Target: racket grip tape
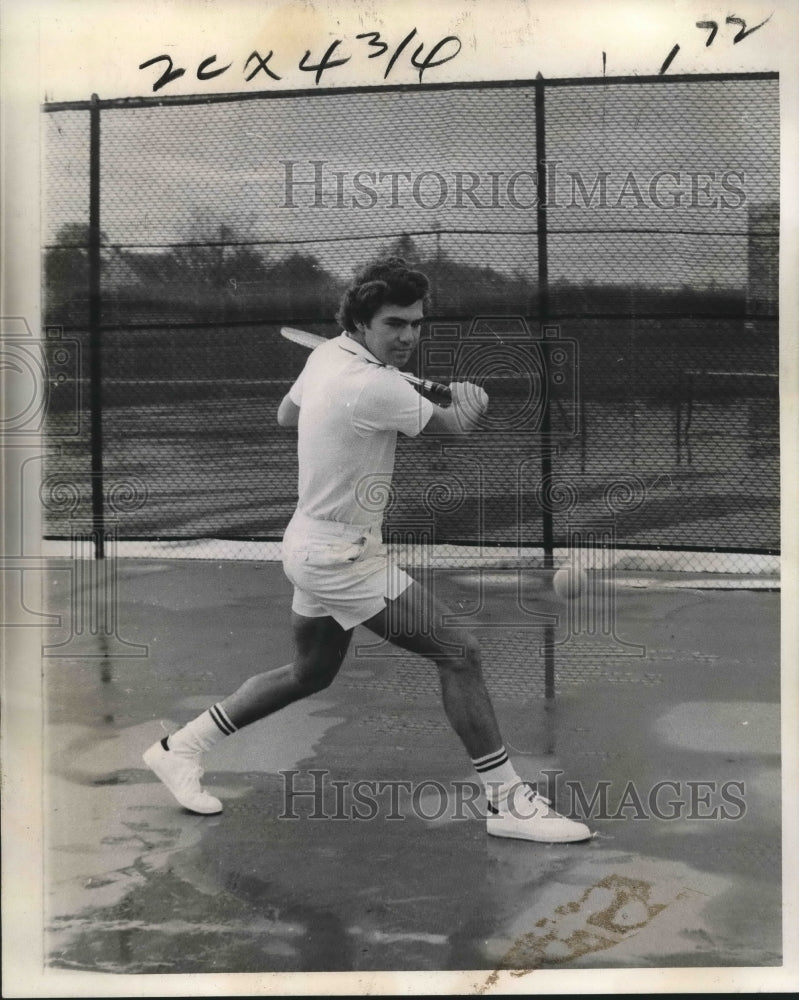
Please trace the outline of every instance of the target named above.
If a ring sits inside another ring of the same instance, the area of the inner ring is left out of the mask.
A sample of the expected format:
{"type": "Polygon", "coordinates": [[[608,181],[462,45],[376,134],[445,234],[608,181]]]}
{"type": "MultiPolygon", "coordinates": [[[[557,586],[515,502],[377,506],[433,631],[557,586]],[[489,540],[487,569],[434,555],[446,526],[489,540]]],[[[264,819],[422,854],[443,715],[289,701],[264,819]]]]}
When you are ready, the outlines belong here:
{"type": "Polygon", "coordinates": [[[438,401],[448,403],[452,401],[452,393],[449,387],[444,384],[424,379],[426,380],[421,380],[420,389],[438,401]]]}

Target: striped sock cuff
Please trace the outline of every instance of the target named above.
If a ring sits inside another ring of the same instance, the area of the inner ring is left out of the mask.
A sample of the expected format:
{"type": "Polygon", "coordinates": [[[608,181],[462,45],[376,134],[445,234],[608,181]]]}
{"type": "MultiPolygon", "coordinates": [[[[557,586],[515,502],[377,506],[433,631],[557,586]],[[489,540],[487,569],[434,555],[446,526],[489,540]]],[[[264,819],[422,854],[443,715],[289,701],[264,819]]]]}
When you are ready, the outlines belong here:
{"type": "Polygon", "coordinates": [[[505,800],[513,786],[519,783],[520,779],[503,745],[496,751],[478,758],[472,758],[472,762],[484,787],[486,795],[490,803],[496,806],[505,800]]]}
{"type": "Polygon", "coordinates": [[[236,732],[237,728],[230,720],[228,716],[220,704],[215,704],[209,710],[209,714],[218,728],[226,735],[230,735],[236,732]]]}
{"type": "Polygon", "coordinates": [[[496,751],[479,758],[473,758],[472,762],[476,770],[481,774],[495,769],[510,761],[504,745],[496,751]]]}

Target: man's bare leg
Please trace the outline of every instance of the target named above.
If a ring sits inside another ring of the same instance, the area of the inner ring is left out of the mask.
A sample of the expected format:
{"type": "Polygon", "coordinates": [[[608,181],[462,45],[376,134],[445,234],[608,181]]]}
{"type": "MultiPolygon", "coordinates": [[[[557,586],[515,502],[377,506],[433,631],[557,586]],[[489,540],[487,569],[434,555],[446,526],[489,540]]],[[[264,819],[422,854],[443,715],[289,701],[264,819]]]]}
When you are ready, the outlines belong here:
{"type": "Polygon", "coordinates": [[[502,746],[502,740],[491,700],[483,678],[479,644],[473,635],[464,629],[443,625],[444,615],[451,612],[420,584],[414,583],[382,612],[365,623],[367,628],[398,646],[433,660],[438,667],[444,708],[450,723],[472,758],[479,758],[496,751],[502,746]]]}
{"type": "Polygon", "coordinates": [[[202,754],[222,738],[299,700],[326,688],[335,677],[346,655],[353,630],[343,629],[332,617],[311,618],[292,614],[296,654],[292,663],[250,677],[232,694],[206,711],[173,734],[150,747],[144,754],[145,762],[169,789],[180,804],[194,812],[212,814],[222,812],[222,803],[203,789],[200,784],[202,754]]]}
{"type": "Polygon", "coordinates": [[[483,783],[489,805],[487,832],[495,836],[544,842],[569,842],[590,839],[591,833],[586,826],[555,813],[547,800],[539,796],[534,787],[522,782],[510,761],[502,740],[490,697],[483,679],[479,644],[473,635],[465,630],[444,625],[444,616],[450,612],[430,591],[415,583],[379,614],[365,623],[368,628],[400,647],[432,659],[438,668],[445,711],[453,728],[461,739],[483,783]]]}
{"type": "Polygon", "coordinates": [[[219,704],[233,725],[238,729],[257,721],[296,701],[322,690],[331,684],[343,663],[352,635],[352,630],[344,630],[332,617],[310,618],[292,612],[292,625],[294,634],[295,656],[291,663],[251,677],[219,704]]]}

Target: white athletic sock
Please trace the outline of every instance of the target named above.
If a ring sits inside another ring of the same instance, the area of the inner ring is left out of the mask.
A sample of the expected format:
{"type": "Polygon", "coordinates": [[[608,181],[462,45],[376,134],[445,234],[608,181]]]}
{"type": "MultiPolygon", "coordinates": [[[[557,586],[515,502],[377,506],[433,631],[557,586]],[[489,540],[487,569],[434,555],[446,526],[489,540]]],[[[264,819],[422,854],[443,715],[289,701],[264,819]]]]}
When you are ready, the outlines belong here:
{"type": "Polygon", "coordinates": [[[498,807],[504,803],[512,789],[522,781],[509,759],[506,749],[503,745],[496,751],[478,758],[472,758],[472,762],[484,786],[487,799],[491,805],[498,807]]]}
{"type": "Polygon", "coordinates": [[[162,741],[165,749],[187,755],[200,753],[209,749],[224,736],[233,734],[237,729],[219,704],[215,704],[208,710],[162,741]]]}

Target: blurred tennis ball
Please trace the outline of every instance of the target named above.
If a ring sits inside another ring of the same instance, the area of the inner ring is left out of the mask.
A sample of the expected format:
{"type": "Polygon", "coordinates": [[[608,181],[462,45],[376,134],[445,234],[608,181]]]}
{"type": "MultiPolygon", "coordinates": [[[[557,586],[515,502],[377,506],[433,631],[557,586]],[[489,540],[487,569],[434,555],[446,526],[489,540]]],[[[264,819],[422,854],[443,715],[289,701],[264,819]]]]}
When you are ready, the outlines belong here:
{"type": "Polygon", "coordinates": [[[553,578],[553,587],[557,595],[563,600],[572,600],[580,596],[587,586],[587,574],[584,569],[573,567],[565,567],[556,571],[553,578]]]}

